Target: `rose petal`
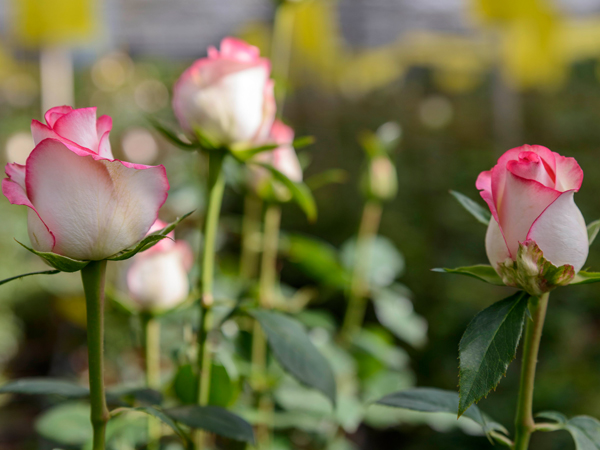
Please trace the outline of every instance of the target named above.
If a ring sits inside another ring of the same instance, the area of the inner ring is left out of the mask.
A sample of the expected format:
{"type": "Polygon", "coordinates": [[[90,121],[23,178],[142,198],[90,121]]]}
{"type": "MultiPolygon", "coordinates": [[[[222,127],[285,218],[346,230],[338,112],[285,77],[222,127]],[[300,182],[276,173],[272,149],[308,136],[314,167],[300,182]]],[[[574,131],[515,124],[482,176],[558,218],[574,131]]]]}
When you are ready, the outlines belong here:
{"type": "Polygon", "coordinates": [[[69,113],[73,111],[73,108],[70,106],[57,106],[59,107],[54,107],[50,109],[45,113],[44,117],[47,124],[49,128],[53,128],[56,121],[57,120],[64,115],[69,113]]]}
{"type": "Polygon", "coordinates": [[[563,193],[551,204],[541,214],[533,224],[526,238],[535,241],[544,254],[545,258],[557,267],[567,264],[573,265],[576,273],[583,267],[587,258],[589,246],[586,226],[583,216],[574,201],[574,190],[563,193]]]}
{"type": "Polygon", "coordinates": [[[485,239],[486,253],[491,264],[496,268],[498,264],[511,257],[500,227],[494,218],[492,218],[489,223],[485,239]]]}
{"type": "Polygon", "coordinates": [[[83,147],[96,152],[98,148],[98,134],[96,126],[96,107],[76,109],[69,113],[64,115],[56,120],[53,127],[54,131],[61,137],[69,140],[83,147]]]}
{"type": "Polygon", "coordinates": [[[168,186],[164,167],[160,166],[138,170],[119,161],[96,160],[93,155],[80,156],[71,151],[59,140],[47,139],[40,143],[33,151],[27,161],[27,191],[32,204],[36,207],[40,215],[56,237],[54,252],[77,259],[86,260],[100,260],[112,255],[132,245],[143,238],[156,218],[160,207],[166,199],[168,186]]]}
{"type": "Polygon", "coordinates": [[[536,181],[524,179],[509,172],[507,172],[504,195],[498,213],[500,219],[499,224],[507,243],[510,254],[515,257],[517,253],[519,242],[524,242],[533,223],[537,218],[561,193],[547,187],[536,181]]]}

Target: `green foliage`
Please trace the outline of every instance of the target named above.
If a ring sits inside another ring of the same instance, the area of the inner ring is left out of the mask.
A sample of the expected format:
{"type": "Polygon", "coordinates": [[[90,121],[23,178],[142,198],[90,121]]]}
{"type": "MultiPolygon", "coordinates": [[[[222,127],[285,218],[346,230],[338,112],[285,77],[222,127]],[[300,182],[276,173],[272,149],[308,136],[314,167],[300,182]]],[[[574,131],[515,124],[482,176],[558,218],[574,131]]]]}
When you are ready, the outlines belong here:
{"type": "Polygon", "coordinates": [[[288,259],[315,280],[327,286],[337,288],[342,290],[347,288],[350,282],[350,273],[340,262],[336,249],[329,244],[316,238],[307,236],[297,235],[289,235],[286,241],[285,249],[288,255],[288,259]]]}
{"type": "Polygon", "coordinates": [[[15,280],[34,275],[39,275],[44,274],[48,275],[57,274],[61,272],[58,270],[47,270],[49,271],[45,271],[33,272],[24,274],[12,277],[2,280],[0,280],[0,285],[7,283],[11,281],[15,280]]]}
{"type": "Polygon", "coordinates": [[[135,245],[127,249],[121,251],[116,254],[109,257],[106,259],[113,261],[120,261],[128,259],[134,256],[138,253],[146,250],[157,244],[161,240],[167,238],[169,233],[174,230],[177,225],[193,213],[192,211],[179,218],[162,229],[154,232],[145,237],[135,245]]]}
{"type": "Polygon", "coordinates": [[[155,129],[157,131],[166,139],[174,145],[181,149],[188,151],[193,151],[201,149],[201,146],[197,143],[193,143],[185,140],[167,126],[162,124],[162,123],[151,116],[147,116],[147,119],[155,129]]]}
{"type": "Polygon", "coordinates": [[[498,286],[504,286],[504,283],[492,266],[488,265],[473,265],[475,266],[470,266],[454,268],[435,268],[431,271],[442,273],[448,273],[464,275],[476,278],[482,281],[498,286]]]}
{"type": "Polygon", "coordinates": [[[549,426],[547,429],[541,428],[541,431],[548,431],[565,430],[569,432],[573,438],[576,446],[576,450],[600,450],[600,421],[592,417],[586,416],[578,416],[568,419],[561,413],[550,411],[546,411],[535,415],[537,417],[551,420],[555,422],[554,426],[549,426]]]}
{"type": "Polygon", "coordinates": [[[414,347],[422,347],[427,341],[427,321],[415,313],[410,297],[410,291],[402,285],[397,284],[386,288],[379,289],[374,292],[373,301],[377,317],[381,324],[393,332],[396,336],[414,347]]]}
{"type": "Polygon", "coordinates": [[[251,425],[240,417],[222,408],[215,406],[183,406],[181,407],[173,408],[166,411],[167,415],[179,422],[191,428],[200,429],[228,438],[245,442],[254,443],[254,433],[251,425]]]}
{"type": "Polygon", "coordinates": [[[292,199],[304,212],[310,222],[316,221],[317,215],[317,207],[313,196],[310,190],[306,184],[299,182],[294,182],[281,172],[270,165],[265,163],[261,163],[254,161],[249,162],[253,165],[259,166],[269,171],[275,180],[283,184],[289,191],[292,197],[292,199]]]}
{"type": "Polygon", "coordinates": [[[81,261],[77,260],[61,255],[51,252],[40,252],[33,249],[17,241],[21,246],[45,260],[49,265],[60,271],[65,272],[75,272],[79,271],[85,267],[90,261],[81,261]]]}
{"type": "Polygon", "coordinates": [[[58,395],[67,398],[86,398],[89,394],[89,390],[72,382],[65,380],[46,378],[25,378],[13,381],[7,383],[0,388],[0,393],[22,394],[33,395],[58,395]]]}
{"type": "MultiPolygon", "coordinates": [[[[459,407],[459,398],[458,394],[452,391],[448,391],[434,388],[414,388],[390,394],[377,401],[378,404],[415,411],[434,413],[442,412],[446,413],[457,414],[459,407]]],[[[472,420],[481,426],[486,434],[492,431],[498,431],[506,433],[506,430],[499,424],[492,421],[484,414],[480,410],[475,404],[464,411],[464,416],[472,420]]]]}
{"type": "Polygon", "coordinates": [[[579,271],[575,276],[573,280],[570,284],[571,285],[589,284],[593,283],[600,282],[600,272],[595,272],[579,271]]]}
{"type": "Polygon", "coordinates": [[[472,404],[478,401],[496,387],[505,374],[509,364],[514,359],[523,328],[529,296],[523,292],[519,292],[494,304],[477,314],[468,326],[459,344],[460,372],[460,380],[459,384],[460,398],[458,416],[462,415],[472,404]]]}
{"type": "Polygon", "coordinates": [[[328,361],[314,346],[300,323],[290,317],[277,312],[254,309],[249,312],[260,324],[267,337],[268,342],[273,353],[284,369],[301,382],[324,393],[335,406],[336,400],[336,386],[334,376],[328,361]]]}
{"type": "Polygon", "coordinates": [[[39,434],[47,439],[63,444],[75,446],[82,445],[88,441],[92,435],[92,426],[89,419],[90,413],[90,408],[88,404],[79,402],[69,402],[51,408],[39,417],[35,424],[35,429],[39,434]]]}
{"type": "Polygon", "coordinates": [[[452,190],[451,189],[450,193],[476,220],[483,224],[487,226],[491,218],[491,213],[485,208],[480,205],[470,198],[459,192],[452,190]]]}
{"type": "Polygon", "coordinates": [[[588,240],[590,247],[592,243],[593,243],[597,236],[600,230],[600,219],[597,220],[592,222],[587,225],[588,240]]]}

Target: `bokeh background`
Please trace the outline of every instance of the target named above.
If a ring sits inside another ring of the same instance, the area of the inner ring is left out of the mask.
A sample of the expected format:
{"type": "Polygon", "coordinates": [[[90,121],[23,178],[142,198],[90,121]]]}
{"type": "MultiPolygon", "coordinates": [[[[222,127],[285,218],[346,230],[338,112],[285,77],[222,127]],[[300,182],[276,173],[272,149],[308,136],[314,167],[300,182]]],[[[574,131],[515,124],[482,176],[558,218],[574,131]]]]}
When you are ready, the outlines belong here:
{"type": "MultiPolygon", "coordinates": [[[[50,106],[67,103],[80,107],[97,106],[99,114],[111,114],[115,125],[110,139],[116,156],[133,162],[166,165],[173,189],[163,214],[169,219],[195,208],[202,197],[194,165],[200,162],[168,144],[150,129],[147,114],[171,120],[171,87],[184,68],[227,34],[248,40],[273,58],[278,89],[287,91],[282,115],[299,136],[313,135],[317,143],[301,151],[308,175],[339,167],[349,173],[346,183],[327,186],[315,192],[320,220],[310,225],[295,205],[284,207],[283,231],[313,235],[338,248],[356,233],[363,205],[357,186],[365,159],[357,135],[393,120],[402,128],[401,144],[394,156],[400,182],[397,198],[385,207],[380,234],[390,239],[404,255],[404,269],[399,280],[411,290],[414,310],[428,322],[427,342],[412,346],[391,336],[385,337],[406,356],[402,384],[456,389],[458,345],[462,332],[476,312],[508,294],[508,290],[433,272],[431,268],[486,263],[483,239],[486,230],[463,210],[448,193],[451,188],[478,199],[474,183],[478,172],[489,169],[503,151],[524,143],[544,145],[561,154],[577,158],[585,173],[584,185],[576,200],[588,223],[600,217],[600,0],[300,0],[281,3],[261,0],[0,0],[0,162],[23,162],[33,145],[28,124],[50,106]]],[[[31,278],[0,287],[0,381],[27,376],[62,376],[86,380],[85,309],[77,275],[62,274],[49,278],[31,278]]],[[[561,289],[553,294],[541,350],[534,409],[600,416],[600,304],[597,286],[561,289]]],[[[382,420],[360,425],[347,436],[360,449],[490,449],[486,438],[468,436],[446,421],[425,424],[393,418],[391,409],[382,420]]],[[[0,448],[8,449],[52,448],[52,442],[40,435],[34,419],[49,406],[49,399],[0,397],[0,448]]],[[[140,377],[139,332],[117,308],[108,308],[107,352],[109,382],[130,381],[140,377]]],[[[12,207],[4,197],[0,201],[0,279],[45,267],[12,239],[27,241],[25,208],[12,207]]],[[[234,189],[228,189],[225,200],[220,259],[223,272],[237,261],[242,198],[234,189]]],[[[516,400],[519,363],[515,361],[497,389],[479,405],[501,423],[511,424],[516,400]]],[[[346,303],[342,294],[321,289],[313,307],[339,323],[346,303]]],[[[292,287],[320,284],[297,265],[281,257],[281,281],[292,287]]],[[[532,448],[574,449],[566,432],[534,436],[532,448]]],[[[290,434],[292,449],[316,448],[301,430],[290,434]]],[[[588,266],[600,270],[600,250],[592,245],[588,266]]],[[[181,336],[174,331],[164,344],[173,352],[181,336]]],[[[194,244],[199,237],[184,226],[180,234],[194,244]]],[[[182,319],[174,316],[170,326],[178,331],[182,319]]],[[[373,309],[368,310],[367,323],[377,323],[373,309]]]]}

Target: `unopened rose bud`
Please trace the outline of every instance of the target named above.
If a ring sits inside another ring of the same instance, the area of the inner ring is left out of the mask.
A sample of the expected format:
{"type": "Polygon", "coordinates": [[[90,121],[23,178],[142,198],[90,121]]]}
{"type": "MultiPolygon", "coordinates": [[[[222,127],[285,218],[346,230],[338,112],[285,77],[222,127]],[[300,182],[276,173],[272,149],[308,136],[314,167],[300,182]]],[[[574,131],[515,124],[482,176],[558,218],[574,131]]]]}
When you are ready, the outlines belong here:
{"type": "MultiPolygon", "coordinates": [[[[173,233],[169,233],[169,238],[161,240],[158,244],[143,252],[139,253],[132,258],[132,263],[127,272],[127,285],[131,298],[142,311],[154,311],[171,309],[185,300],[189,293],[190,287],[188,279],[188,273],[192,265],[193,259],[191,248],[187,242],[179,240],[173,241],[173,233]]],[[[150,233],[165,227],[165,224],[158,219],[151,229],[150,233]]]]}
{"type": "Polygon", "coordinates": [[[366,195],[371,198],[381,201],[388,201],[394,198],[397,192],[397,175],[395,167],[391,160],[385,155],[380,155],[369,160],[368,165],[368,171],[366,172],[363,184],[366,195]]]}
{"type": "Polygon", "coordinates": [[[259,49],[240,40],[228,37],[222,40],[219,51],[213,47],[208,48],[208,56],[198,60],[184,72],[175,85],[173,97],[173,109],[182,128],[193,137],[197,128],[216,145],[243,145],[258,142],[266,137],[273,122],[276,109],[273,90],[273,82],[270,78],[271,65],[269,59],[260,57],[259,49]]]}

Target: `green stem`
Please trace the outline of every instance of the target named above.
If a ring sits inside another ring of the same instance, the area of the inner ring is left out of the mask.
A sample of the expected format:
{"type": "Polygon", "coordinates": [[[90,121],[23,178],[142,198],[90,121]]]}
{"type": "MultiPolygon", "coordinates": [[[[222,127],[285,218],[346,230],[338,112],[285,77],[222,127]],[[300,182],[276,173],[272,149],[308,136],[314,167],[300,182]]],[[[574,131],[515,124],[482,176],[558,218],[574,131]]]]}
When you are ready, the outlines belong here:
{"type": "Polygon", "coordinates": [[[259,251],[259,243],[257,237],[260,236],[260,218],[262,210],[262,201],[255,195],[249,193],[245,195],[244,206],[244,214],[242,224],[242,238],[241,247],[240,270],[240,276],[245,280],[252,280],[256,275],[258,265],[259,251]]]}
{"type": "Polygon", "coordinates": [[[547,293],[537,298],[532,297],[529,305],[533,320],[527,322],[524,344],[522,369],[515,424],[516,430],[514,450],[527,450],[529,443],[531,434],[535,431],[535,425],[532,412],[533,397],[535,376],[538,354],[547,308],[549,294],[547,293]]]}
{"type": "Polygon", "coordinates": [[[103,354],[104,348],[104,291],[106,268],[107,261],[93,261],[81,270],[82,279],[86,300],[87,322],[87,333],[90,395],[91,409],[91,420],[93,431],[93,450],[105,450],[105,432],[107,423],[109,419],[109,413],[106,403],[103,374],[104,370],[103,354]]]}
{"type": "MultiPolygon", "coordinates": [[[[160,390],[160,324],[157,319],[150,314],[145,314],[141,316],[144,333],[144,352],[146,383],[147,387],[156,390],[160,390]]],[[[148,450],[158,450],[160,446],[161,430],[161,423],[156,418],[148,417],[148,435],[149,439],[148,450]]]]}
{"type": "MultiPolygon", "coordinates": [[[[261,308],[268,309],[273,308],[275,301],[275,288],[277,280],[277,261],[281,215],[281,208],[275,204],[269,204],[266,209],[264,222],[263,245],[259,291],[259,303],[261,308]]],[[[266,392],[267,386],[265,382],[267,374],[267,344],[265,336],[258,322],[255,320],[253,332],[252,353],[252,377],[254,388],[258,395],[258,408],[264,414],[266,422],[257,428],[257,442],[259,448],[268,448],[270,443],[270,424],[273,411],[273,402],[266,392]]]]}
{"type": "Polygon", "coordinates": [[[367,306],[367,301],[369,288],[367,275],[370,262],[370,248],[379,228],[382,211],[382,207],[380,203],[369,199],[365,205],[358,233],[355,250],[354,268],[351,283],[349,297],[349,301],[341,332],[342,341],[348,343],[351,339],[360,329],[362,325],[367,306]]]}
{"type": "MultiPolygon", "coordinates": [[[[213,151],[208,154],[209,169],[208,174],[208,190],[209,196],[205,221],[203,247],[201,255],[202,261],[202,273],[199,286],[201,294],[200,307],[200,317],[197,335],[198,354],[197,359],[197,405],[204,406],[208,404],[210,391],[210,374],[212,363],[212,356],[207,337],[211,327],[212,318],[213,292],[215,260],[215,247],[220,213],[225,184],[225,178],[222,169],[223,160],[226,153],[222,151],[213,151]]],[[[203,432],[197,432],[195,441],[197,450],[204,449],[206,440],[203,432]]]]}

